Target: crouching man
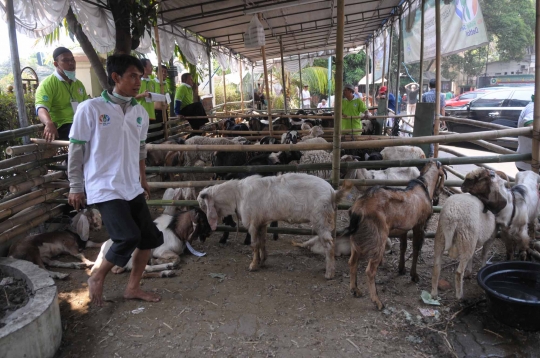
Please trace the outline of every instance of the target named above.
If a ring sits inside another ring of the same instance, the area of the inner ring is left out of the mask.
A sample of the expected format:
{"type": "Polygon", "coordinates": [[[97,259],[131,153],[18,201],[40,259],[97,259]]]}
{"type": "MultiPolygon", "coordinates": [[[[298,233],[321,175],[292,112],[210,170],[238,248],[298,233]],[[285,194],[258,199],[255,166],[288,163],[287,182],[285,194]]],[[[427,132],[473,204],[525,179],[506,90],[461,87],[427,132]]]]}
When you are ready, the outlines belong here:
{"type": "Polygon", "coordinates": [[[77,210],[84,205],[84,188],[86,188],[87,204],[96,204],[113,243],[100,267],[95,270],[88,281],[89,295],[92,303],[99,306],[103,305],[103,288],[105,277],[115,265],[122,267],[126,265],[133,253],[133,266],[127,287],[124,292],[124,297],[128,299],[140,299],[153,302],[159,301],[160,297],[153,293],[143,291],[140,287],[140,280],[153,248],[160,246],[163,242],[163,236],[152,221],[145,199],[145,192],[150,193],[145,174],[145,161],[146,155],[145,144],[149,123],[148,112],[133,98],[138,94],[144,69],[141,63],[137,58],[127,55],[112,55],[107,60],[108,83],[115,88],[111,91],[104,91],[100,97],[83,102],[76,112],[70,134],[68,173],[70,184],[69,203],[77,210]]]}

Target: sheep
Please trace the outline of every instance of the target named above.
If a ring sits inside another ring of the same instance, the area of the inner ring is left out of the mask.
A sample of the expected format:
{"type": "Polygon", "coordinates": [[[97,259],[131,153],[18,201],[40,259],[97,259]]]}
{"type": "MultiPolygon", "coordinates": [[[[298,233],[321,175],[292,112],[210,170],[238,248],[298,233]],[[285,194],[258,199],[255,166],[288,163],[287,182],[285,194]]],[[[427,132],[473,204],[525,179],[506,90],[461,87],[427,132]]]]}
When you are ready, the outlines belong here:
{"type": "Polygon", "coordinates": [[[407,232],[413,229],[413,259],[410,273],[412,281],[418,282],[419,278],[416,269],[419,254],[423,245],[425,224],[432,213],[432,200],[437,191],[441,190],[446,173],[440,162],[430,161],[423,168],[419,177],[409,182],[406,189],[382,187],[377,186],[369,189],[363,196],[357,198],[350,210],[350,223],[344,235],[350,236],[351,248],[351,255],[349,260],[350,276],[350,291],[356,298],[361,295],[360,291],[357,286],[357,272],[360,255],[367,256],[368,262],[366,274],[371,299],[380,311],[384,306],[378,297],[375,284],[375,277],[377,269],[383,258],[386,243],[388,236],[400,236],[400,253],[399,274],[405,274],[405,253],[407,246],[407,232]]]}
{"type": "Polygon", "coordinates": [[[394,147],[387,147],[380,151],[384,161],[385,160],[394,160],[415,159],[424,159],[426,158],[425,154],[421,148],[413,146],[396,146],[394,147]]]}
{"type": "Polygon", "coordinates": [[[321,126],[315,126],[310,129],[310,134],[302,137],[302,142],[307,141],[307,140],[320,137],[324,135],[324,131],[321,126]]]}
{"type": "MultiPolygon", "coordinates": [[[[12,258],[29,261],[46,270],[45,265],[50,267],[82,269],[93,265],[94,263],[86,258],[80,251],[90,244],[88,240],[90,231],[98,231],[102,228],[101,221],[101,215],[97,209],[80,211],[72,220],[70,228],[64,231],[55,231],[29,236],[14,243],[9,249],[8,256],[12,258]],[[80,260],[82,262],[65,262],[54,260],[52,258],[61,254],[68,254],[80,260]]],[[[52,278],[61,279],[66,278],[69,274],[47,271],[52,278]]]]}
{"type": "Polygon", "coordinates": [[[313,127],[309,124],[311,123],[306,122],[302,122],[302,123],[300,127],[300,128],[302,131],[309,130],[313,127]]]}
{"type": "Polygon", "coordinates": [[[467,192],[477,197],[484,205],[484,210],[491,211],[495,216],[496,223],[500,225],[502,239],[505,244],[507,253],[507,260],[512,260],[516,248],[525,257],[530,241],[534,232],[534,224],[538,211],[538,175],[531,171],[519,172],[516,176],[516,184],[512,189],[507,189],[501,176],[506,177],[505,173],[497,172],[484,168],[479,168],[467,174],[461,188],[462,192],[467,192]]]}
{"type": "MultiPolygon", "coordinates": [[[[191,187],[192,188],[168,188],[163,195],[162,200],[196,200],[198,193],[195,188],[191,187]]],[[[173,216],[178,209],[183,210],[187,210],[187,206],[180,207],[174,206],[170,206],[164,205],[163,208],[164,209],[163,214],[165,214],[173,216]]]]}
{"type": "MultiPolygon", "coordinates": [[[[344,179],[365,179],[388,180],[405,180],[409,181],[416,178],[420,175],[420,171],[415,167],[392,167],[384,170],[368,170],[364,168],[355,169],[351,169],[346,172],[344,179]]],[[[368,186],[357,185],[356,188],[361,192],[367,191],[368,186]]],[[[346,161],[345,158],[342,157],[342,161],[346,161]]]]}
{"type": "Polygon", "coordinates": [[[332,234],[335,224],[335,214],[338,204],[350,190],[352,185],[346,182],[341,190],[335,191],[329,183],[319,178],[304,174],[289,173],[275,177],[268,177],[252,176],[242,180],[234,180],[218,185],[203,189],[197,199],[201,207],[205,212],[212,230],[216,229],[218,218],[236,214],[251,235],[252,239],[253,259],[249,267],[250,272],[257,270],[266,262],[267,254],[265,245],[267,224],[273,221],[286,221],[290,223],[305,223],[310,222],[320,241],[324,243],[326,250],[326,279],[332,279],[335,274],[335,261],[332,234]]]}
{"type": "Polygon", "coordinates": [[[438,294],[438,284],[441,268],[441,259],[444,251],[448,251],[450,258],[460,260],[455,275],[455,292],[457,300],[463,298],[463,278],[471,275],[475,250],[483,246],[481,268],[485,265],[489,248],[495,237],[496,231],[495,217],[490,211],[484,212],[484,206],[478,198],[469,194],[458,194],[448,198],[441,211],[434,242],[434,260],[432,278],[432,289],[431,294],[434,299],[438,294]]]}
{"type": "MultiPolygon", "coordinates": [[[[173,270],[178,264],[180,260],[179,256],[182,254],[187,244],[191,243],[194,238],[198,238],[204,242],[211,232],[208,222],[204,213],[198,207],[190,210],[176,213],[172,215],[163,214],[154,221],[159,230],[163,232],[164,243],[158,247],[152,250],[150,265],[146,266],[143,278],[173,277],[175,273],[173,270]]],[[[91,272],[100,267],[106,254],[113,242],[110,238],[102,247],[91,272]]],[[[132,269],[132,260],[131,258],[125,267],[114,266],[110,271],[116,274],[119,274],[132,269]]]]}

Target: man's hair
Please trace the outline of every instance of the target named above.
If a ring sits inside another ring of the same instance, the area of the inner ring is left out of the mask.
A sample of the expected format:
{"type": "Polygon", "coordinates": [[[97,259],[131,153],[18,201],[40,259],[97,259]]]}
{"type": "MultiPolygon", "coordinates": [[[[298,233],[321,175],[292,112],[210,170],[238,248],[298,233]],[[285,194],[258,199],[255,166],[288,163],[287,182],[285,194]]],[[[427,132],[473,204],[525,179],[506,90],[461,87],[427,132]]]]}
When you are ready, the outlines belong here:
{"type": "Polygon", "coordinates": [[[184,83],[187,81],[188,76],[192,76],[191,75],[190,73],[183,73],[181,76],[181,82],[184,83]]]}
{"type": "Polygon", "coordinates": [[[61,54],[68,53],[72,54],[72,51],[64,47],[57,47],[53,52],[53,59],[54,61],[58,61],[58,58],[61,54]]]}
{"type": "Polygon", "coordinates": [[[429,82],[429,87],[431,88],[435,88],[436,86],[436,81],[435,79],[431,79],[429,82]]]}
{"type": "Polygon", "coordinates": [[[148,59],[144,58],[139,61],[142,63],[143,68],[146,68],[147,64],[151,61],[148,59]]]}
{"type": "Polygon", "coordinates": [[[144,68],[141,61],[136,57],[124,54],[117,55],[112,55],[108,57],[106,65],[108,76],[108,82],[110,86],[114,86],[116,84],[112,78],[112,73],[116,73],[121,76],[124,74],[129,67],[134,66],[142,73],[144,73],[144,68]]]}

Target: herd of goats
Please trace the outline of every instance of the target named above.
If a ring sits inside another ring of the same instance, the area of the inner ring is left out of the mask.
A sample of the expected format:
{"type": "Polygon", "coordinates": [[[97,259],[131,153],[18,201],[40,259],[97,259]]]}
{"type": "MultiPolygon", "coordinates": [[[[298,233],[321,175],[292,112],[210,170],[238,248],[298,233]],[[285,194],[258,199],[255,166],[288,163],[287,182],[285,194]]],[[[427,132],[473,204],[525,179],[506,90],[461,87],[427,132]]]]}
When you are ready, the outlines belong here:
{"type": "MultiPolygon", "coordinates": [[[[413,167],[390,168],[382,170],[348,169],[341,172],[343,186],[337,191],[329,184],[330,170],[316,170],[303,173],[221,173],[217,174],[195,173],[170,174],[169,180],[190,181],[223,179],[227,181],[203,189],[191,188],[166,189],[163,200],[197,200],[200,208],[180,208],[168,205],[154,222],[164,235],[164,244],[154,250],[145,277],[168,277],[172,275],[186,246],[196,239],[203,241],[216,229],[219,222],[236,228],[235,216],[248,231],[244,243],[252,246],[253,256],[248,270],[255,271],[264,265],[268,256],[266,248],[267,225],[276,226],[279,221],[291,223],[309,223],[316,236],[304,242],[294,244],[325,256],[325,278],[332,279],[335,274],[335,256],[350,255],[350,291],[355,296],[361,295],[357,283],[357,271],[360,258],[367,261],[366,275],[370,297],[380,311],[384,307],[377,294],[374,277],[382,260],[390,237],[400,237],[399,273],[404,274],[408,231],[413,231],[411,279],[418,283],[417,262],[423,244],[426,224],[444,186],[446,171],[439,161],[431,160],[420,169],[413,167]],[[337,205],[351,195],[357,197],[350,209],[348,227],[334,238],[337,205]],[[357,186],[346,179],[377,179],[408,180],[407,187],[357,186]]],[[[463,277],[472,274],[473,254],[482,247],[482,267],[485,263],[492,242],[498,233],[505,244],[507,259],[511,260],[516,252],[521,259],[540,259],[540,244],[535,242],[535,225],[538,214],[538,175],[530,171],[518,173],[513,187],[504,173],[480,168],[467,174],[461,188],[462,194],[451,195],[445,202],[440,213],[435,239],[431,296],[437,298],[442,256],[446,250],[450,257],[459,261],[455,274],[455,292],[458,299],[463,298],[463,277]]],[[[95,264],[85,258],[80,249],[94,244],[88,240],[91,231],[101,230],[101,218],[97,210],[86,210],[73,218],[70,230],[36,235],[20,240],[11,247],[9,256],[34,262],[40,266],[81,268],[89,265],[98,268],[111,241],[104,242],[95,264]],[[81,262],[67,263],[54,260],[62,252],[78,257],[81,262]]],[[[220,152],[178,151],[149,151],[147,166],[221,167],[242,166],[265,166],[294,163],[332,163],[331,152],[323,150],[287,152],[220,152]]],[[[326,143],[323,129],[317,121],[299,120],[299,128],[291,128],[291,120],[287,119],[286,131],[279,140],[269,136],[252,143],[248,137],[231,136],[227,137],[193,136],[186,139],[174,139],[164,143],[194,145],[253,145],[283,143],[326,143]],[[309,135],[300,136],[298,129],[309,130],[309,135]]],[[[372,150],[343,150],[341,161],[425,159],[424,153],[419,147],[399,146],[372,150]]],[[[208,125],[216,129],[243,130],[264,130],[269,124],[261,120],[250,119],[247,125],[231,119],[208,125]]],[[[131,269],[131,261],[124,267],[114,267],[113,272],[120,273],[131,269]]],[[[226,243],[229,233],[224,231],[219,243],[226,243]]],[[[54,278],[63,278],[66,274],[49,271],[54,278]]],[[[276,131],[283,124],[278,121],[276,131]]]]}

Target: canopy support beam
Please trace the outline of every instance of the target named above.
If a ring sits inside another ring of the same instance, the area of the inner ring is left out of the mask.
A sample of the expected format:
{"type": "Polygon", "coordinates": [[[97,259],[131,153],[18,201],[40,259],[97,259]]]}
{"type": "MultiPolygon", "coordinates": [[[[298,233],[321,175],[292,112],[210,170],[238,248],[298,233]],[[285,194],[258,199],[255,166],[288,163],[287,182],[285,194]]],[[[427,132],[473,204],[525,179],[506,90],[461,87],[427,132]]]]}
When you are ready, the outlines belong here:
{"type": "Polygon", "coordinates": [[[280,50],[281,68],[282,75],[283,91],[282,89],[283,94],[284,104],[284,110],[287,111],[287,106],[286,81],[284,64],[283,51],[283,46],[281,36],[279,39],[280,46],[280,50]]]}
{"type": "Polygon", "coordinates": [[[238,64],[239,66],[240,84],[241,110],[242,114],[244,111],[244,100],[243,81],[243,75],[242,70],[243,64],[240,56],[239,58],[238,64]]]}
{"type": "Polygon", "coordinates": [[[339,186],[340,172],[341,144],[342,101],[342,94],[338,93],[338,91],[342,91],[343,85],[343,79],[344,27],[345,0],[337,0],[337,20],[336,57],[335,96],[335,106],[333,144],[333,149],[332,154],[333,158],[332,163],[332,184],[336,190],[339,186]]]}
{"type": "Polygon", "coordinates": [[[533,124],[532,149],[532,155],[531,168],[535,173],[539,173],[540,159],[540,144],[539,140],[540,130],[540,95],[539,91],[540,85],[540,61],[538,61],[540,54],[540,1],[536,1],[536,15],[535,38],[535,50],[536,58],[535,69],[536,73],[535,80],[535,94],[534,101],[533,124]]]}
{"type": "Polygon", "coordinates": [[[418,95],[418,102],[422,102],[421,101],[423,90],[423,75],[424,69],[423,71],[424,53],[424,32],[425,18],[424,14],[425,6],[425,0],[421,0],[421,28],[420,37],[421,35],[420,44],[420,65],[419,69],[420,73],[419,76],[419,81],[420,87],[418,95]]]}
{"type": "MultiPolygon", "coordinates": [[[[164,79],[162,75],[161,65],[162,63],[162,59],[160,45],[158,26],[154,26],[155,40],[156,46],[157,58],[158,62],[157,67],[158,68],[157,75],[160,86],[160,94],[164,94],[164,79]]],[[[164,134],[164,139],[167,140],[168,138],[167,111],[168,104],[165,101],[161,106],[162,110],[162,115],[164,134]]]]}
{"type": "MultiPolygon", "coordinates": [[[[269,85],[268,77],[267,62],[265,48],[266,47],[262,45],[261,50],[263,61],[264,79],[266,96],[268,105],[267,104],[267,108],[269,127],[269,131],[271,137],[273,134],[273,125],[271,113],[271,101],[269,85]]],[[[258,16],[259,20],[262,20],[262,16],[259,12],[258,16]]]]}
{"type": "MultiPolygon", "coordinates": [[[[441,102],[440,98],[441,90],[441,31],[440,0],[435,0],[435,9],[436,43],[436,89],[435,108],[434,135],[438,135],[440,126],[440,110],[441,102]]],[[[434,158],[438,158],[439,147],[439,143],[434,143],[434,158]]]]}
{"type": "Polygon", "coordinates": [[[302,72],[301,59],[300,54],[298,54],[299,73],[300,83],[299,94],[300,100],[300,104],[299,106],[301,110],[303,107],[303,96],[302,92],[303,88],[302,76],[302,72]]]}

